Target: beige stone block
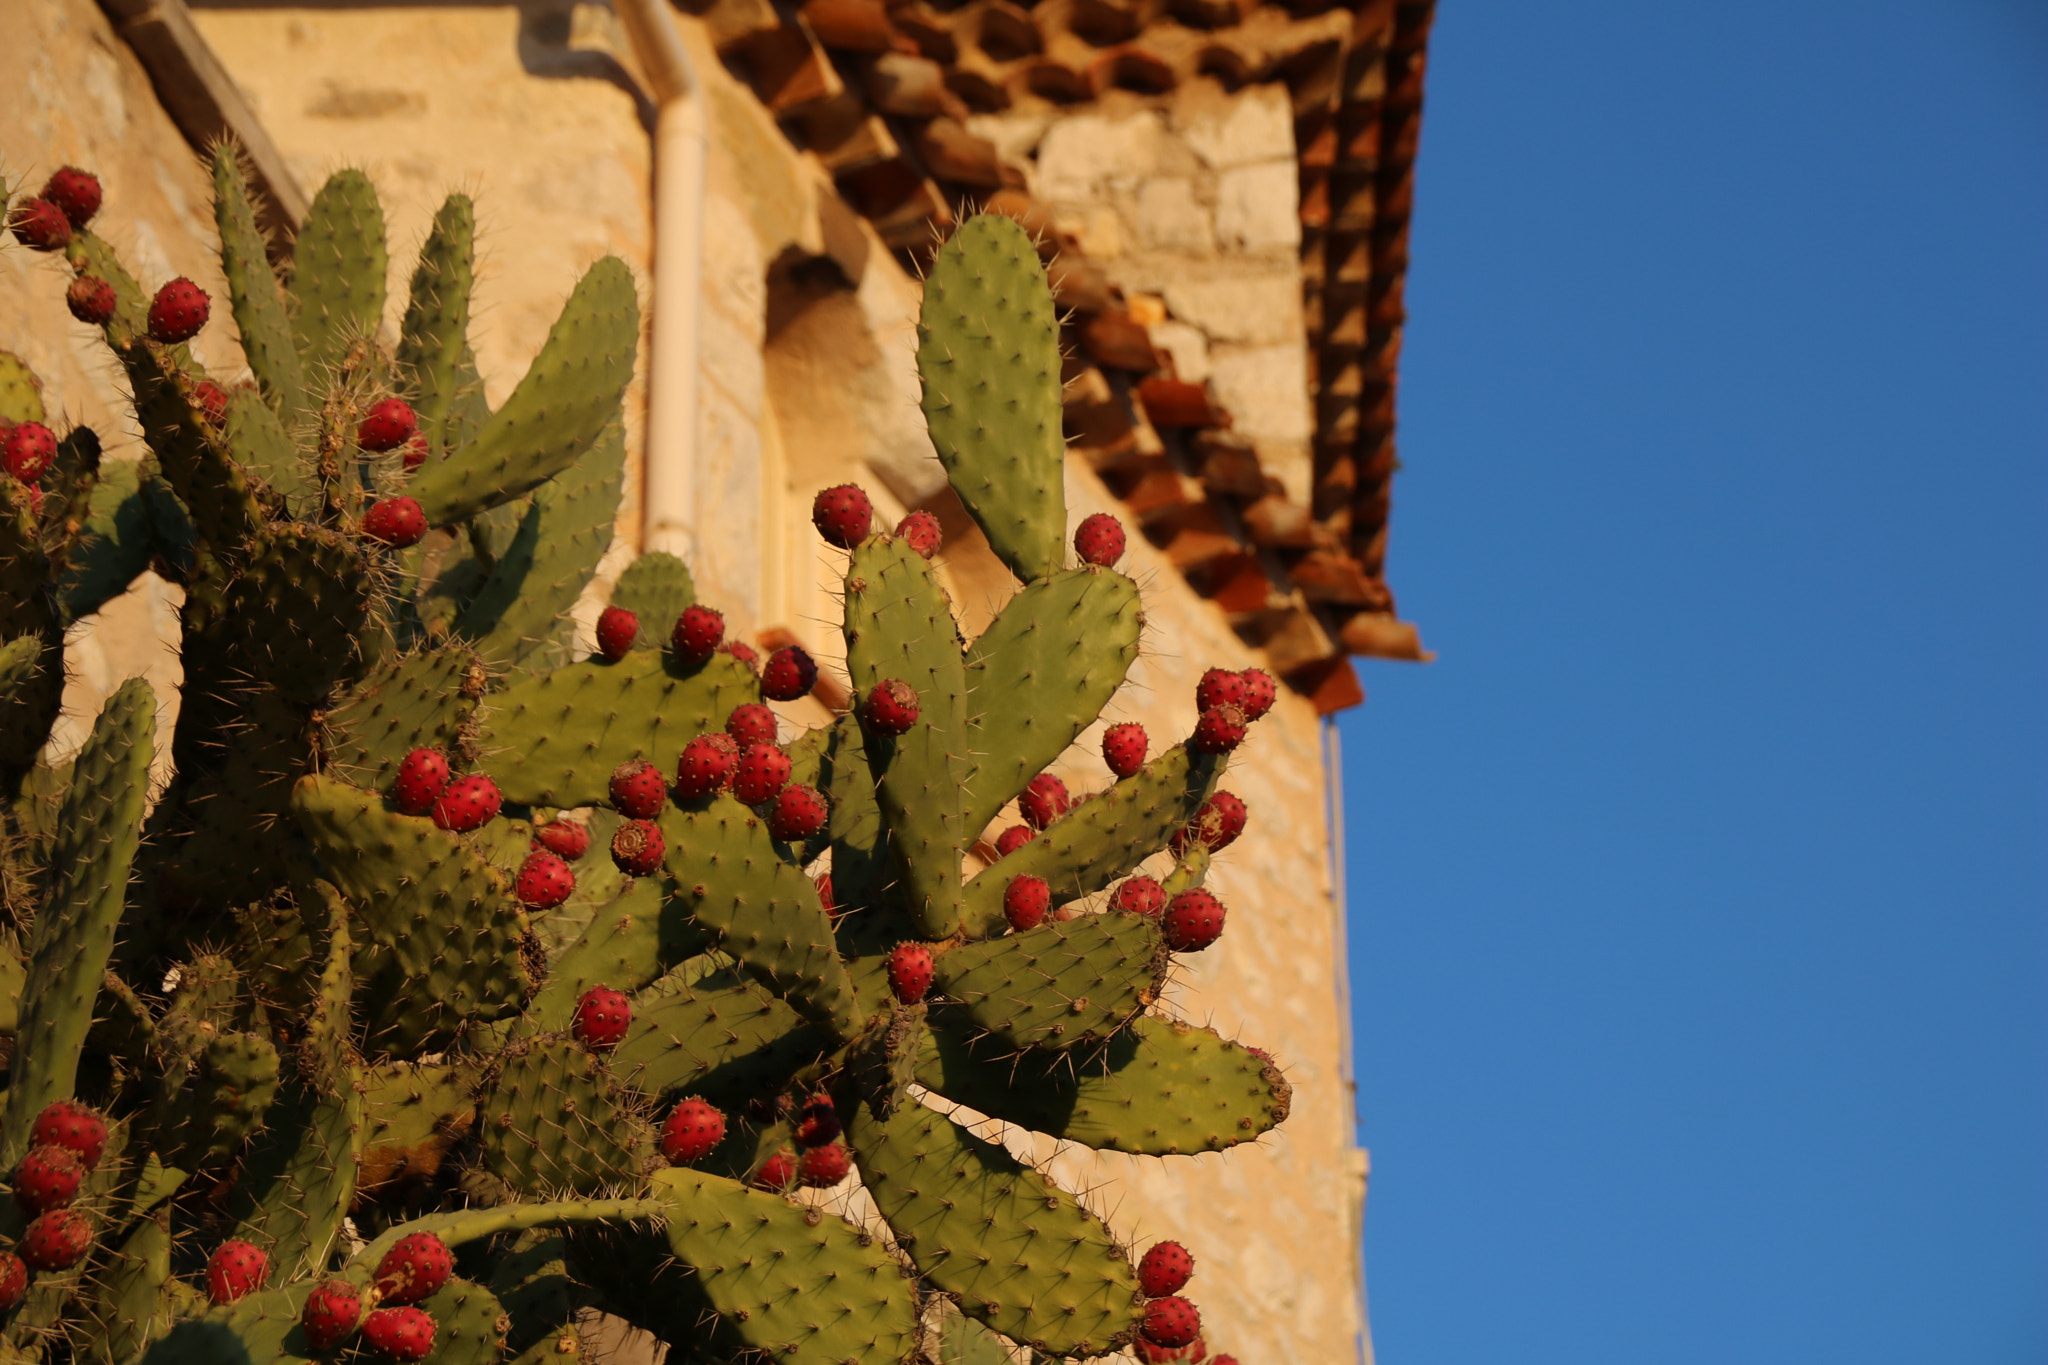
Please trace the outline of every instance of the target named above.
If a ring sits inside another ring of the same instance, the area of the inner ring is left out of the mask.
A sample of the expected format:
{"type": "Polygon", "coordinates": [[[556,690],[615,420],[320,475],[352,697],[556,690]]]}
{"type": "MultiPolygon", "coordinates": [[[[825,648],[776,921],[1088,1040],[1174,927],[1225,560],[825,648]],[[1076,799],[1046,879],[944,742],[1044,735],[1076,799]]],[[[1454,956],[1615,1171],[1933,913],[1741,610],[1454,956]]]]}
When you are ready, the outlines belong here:
{"type": "Polygon", "coordinates": [[[1214,341],[1256,344],[1298,343],[1304,334],[1299,274],[1291,270],[1267,274],[1173,279],[1165,285],[1166,304],[1174,317],[1199,328],[1214,341]]]}
{"type": "Polygon", "coordinates": [[[1312,435],[1312,416],[1308,394],[1305,346],[1298,344],[1251,347],[1218,347],[1212,351],[1211,383],[1219,402],[1232,414],[1234,431],[1247,437],[1307,441],[1312,435]]]}
{"type": "Polygon", "coordinates": [[[1147,181],[1137,191],[1136,228],[1141,240],[1154,249],[1205,254],[1215,249],[1216,235],[1208,208],[1198,201],[1193,180],[1181,177],[1167,177],[1147,181]]]}
{"type": "Polygon", "coordinates": [[[1153,325],[1149,330],[1153,345],[1171,355],[1175,376],[1190,383],[1199,383],[1208,378],[1211,372],[1207,338],[1202,331],[1184,322],[1166,321],[1153,325]]]}
{"type": "Polygon", "coordinates": [[[1089,113],[1060,120],[1047,129],[1040,142],[1034,173],[1034,191],[1040,198],[1063,203],[1098,201],[1120,189],[1129,191],[1161,166],[1167,138],[1160,115],[1146,110],[1120,119],[1089,113]]]}
{"type": "Polygon", "coordinates": [[[1295,155],[1292,112],[1284,85],[1254,86],[1218,105],[1204,102],[1198,111],[1176,119],[1176,130],[1208,167],[1220,171],[1271,160],[1293,161],[1295,155]]]}
{"type": "Polygon", "coordinates": [[[1216,234],[1226,249],[1254,251],[1269,248],[1298,248],[1300,239],[1298,171],[1293,160],[1264,162],[1224,171],[1217,180],[1216,234]]]}

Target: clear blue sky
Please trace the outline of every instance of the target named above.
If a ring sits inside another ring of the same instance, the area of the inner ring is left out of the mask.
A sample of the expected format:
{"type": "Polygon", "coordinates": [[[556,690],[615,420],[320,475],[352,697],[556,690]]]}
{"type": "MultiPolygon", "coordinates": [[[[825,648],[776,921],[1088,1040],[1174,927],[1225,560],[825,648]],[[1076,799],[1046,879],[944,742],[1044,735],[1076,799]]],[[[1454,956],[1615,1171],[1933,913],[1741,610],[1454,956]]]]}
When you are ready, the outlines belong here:
{"type": "Polygon", "coordinates": [[[2048,243],[2048,5],[1973,3],[1520,4],[1443,0],[1431,44],[1408,302],[1390,580],[1441,662],[1366,667],[1369,704],[1343,717],[1360,1130],[1375,1159],[1366,1235],[1372,1322],[1381,1365],[1862,1365],[2048,1362],[2048,243]]]}

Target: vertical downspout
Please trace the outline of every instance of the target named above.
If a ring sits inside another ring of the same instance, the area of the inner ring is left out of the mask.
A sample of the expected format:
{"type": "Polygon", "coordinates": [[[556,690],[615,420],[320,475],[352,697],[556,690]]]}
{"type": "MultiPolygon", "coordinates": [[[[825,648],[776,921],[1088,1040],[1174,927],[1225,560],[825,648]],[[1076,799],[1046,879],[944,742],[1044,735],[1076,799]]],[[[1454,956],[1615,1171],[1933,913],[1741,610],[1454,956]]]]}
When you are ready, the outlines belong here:
{"type": "Polygon", "coordinates": [[[643,467],[641,551],[662,550],[688,557],[696,524],[696,463],[700,322],[707,138],[699,80],[668,0],[614,0],[614,6],[658,108],[653,144],[654,209],[652,322],[647,377],[648,407],[643,467]]]}

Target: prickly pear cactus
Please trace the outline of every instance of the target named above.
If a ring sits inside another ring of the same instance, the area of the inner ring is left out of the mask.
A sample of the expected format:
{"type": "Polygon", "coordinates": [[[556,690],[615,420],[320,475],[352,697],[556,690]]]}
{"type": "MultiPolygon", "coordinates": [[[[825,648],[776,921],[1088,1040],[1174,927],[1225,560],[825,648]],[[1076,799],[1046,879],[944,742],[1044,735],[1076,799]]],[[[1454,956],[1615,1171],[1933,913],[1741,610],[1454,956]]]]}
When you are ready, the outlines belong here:
{"type": "Polygon", "coordinates": [[[814,523],[843,552],[849,712],[804,734],[763,704],[810,692],[816,668],[790,647],[757,661],[667,555],[643,556],[619,581],[589,657],[572,659],[569,615],[607,546],[623,473],[619,414],[639,328],[634,282],[612,258],[586,273],[525,378],[495,411],[483,399],[468,338],[474,217],[459,196],[435,217],[402,311],[387,307],[385,226],[369,180],[343,171],[320,190],[284,272],[273,270],[231,148],[214,163],[226,301],[175,280],[149,295],[88,227],[99,194],[68,167],[10,215],[20,241],[70,262],[72,312],[99,327],[132,386],[147,458],[101,464],[91,431],[49,432],[31,376],[0,356],[0,874],[0,1022],[13,1039],[0,1142],[14,1197],[0,1212],[0,1356],[129,1362],[294,1361],[336,1354],[469,1363],[579,1355],[579,1320],[598,1309],[666,1340],[675,1359],[859,1362],[1097,1356],[1135,1345],[1149,1359],[1201,1359],[1198,1314],[1081,1199],[992,1139],[975,1115],[1091,1148],[1166,1157],[1251,1142],[1287,1117],[1289,1088],[1268,1056],[1173,1017],[1160,1000],[1176,959],[1217,939],[1225,909],[1200,885],[1211,855],[1242,828],[1243,805],[1216,787],[1228,754],[1274,697],[1262,672],[1207,674],[1196,733],[1154,757],[1138,726],[1114,726],[1104,744],[1115,785],[1077,800],[1044,772],[1104,710],[1136,656],[1143,618],[1115,524],[1093,517],[1065,553],[1056,323],[1034,247],[1008,219],[973,219],[940,251],[927,279],[919,359],[933,440],[962,499],[1022,586],[977,640],[962,638],[937,567],[937,522],[921,512],[887,533],[855,486],[820,493],[814,523]],[[151,568],[182,587],[182,695],[167,735],[143,680],[115,691],[73,759],[41,762],[61,696],[65,633],[151,568]],[[230,313],[250,377],[209,376],[187,343],[230,313]],[[1023,822],[983,839],[1013,801],[1023,822]]]}

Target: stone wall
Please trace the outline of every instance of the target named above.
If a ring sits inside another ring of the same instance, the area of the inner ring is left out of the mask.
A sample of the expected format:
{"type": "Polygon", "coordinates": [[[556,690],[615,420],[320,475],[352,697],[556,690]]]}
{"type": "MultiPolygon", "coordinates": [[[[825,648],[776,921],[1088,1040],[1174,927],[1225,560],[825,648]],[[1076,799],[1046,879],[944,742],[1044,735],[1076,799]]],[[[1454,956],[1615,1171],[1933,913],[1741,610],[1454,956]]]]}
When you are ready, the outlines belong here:
{"type": "MultiPolygon", "coordinates": [[[[697,24],[686,19],[711,129],[697,475],[699,517],[691,548],[702,591],[743,632],[786,631],[835,660],[839,562],[806,524],[815,489],[859,477],[888,517],[925,505],[948,526],[944,576],[972,634],[1015,588],[952,498],[923,433],[913,358],[919,287],[863,221],[846,210],[814,157],[796,153],[752,92],[728,77],[697,24]]],[[[485,238],[478,291],[479,360],[494,401],[523,373],[573,278],[599,254],[616,251],[646,280],[650,229],[648,110],[614,21],[603,7],[533,0],[514,6],[202,9],[197,20],[308,190],[343,163],[368,168],[392,217],[394,258],[405,261],[447,189],[475,195],[485,238]]],[[[1291,1120],[1260,1143],[1225,1156],[1144,1161],[1055,1149],[1025,1133],[1004,1135],[1082,1189],[1135,1242],[1176,1235],[1206,1266],[1194,1285],[1213,1347],[1251,1364],[1353,1360],[1361,1324],[1356,1279],[1363,1154],[1355,1150],[1339,979],[1343,952],[1330,889],[1318,718],[1289,694],[1241,752],[1228,783],[1252,805],[1251,827],[1211,874],[1232,915],[1223,941],[1186,962],[1168,1000],[1185,1016],[1276,1052],[1297,1089],[1291,1120]]],[[[1307,415],[1294,258],[1293,158],[1284,95],[1201,86],[1174,98],[992,128],[1142,309],[1185,377],[1208,377],[1268,465],[1306,488],[1307,415]]],[[[0,73],[49,48],[49,128],[0,128],[0,148],[15,168],[79,159],[109,180],[108,230],[152,282],[175,268],[213,287],[205,181],[88,0],[26,0],[45,39],[0,52],[0,73]]],[[[1133,535],[1129,568],[1145,590],[1148,626],[1141,658],[1106,721],[1140,720],[1161,744],[1193,725],[1192,685],[1203,667],[1260,661],[1142,537],[1133,535]]],[[[0,252],[0,345],[34,344],[65,411],[103,426],[120,421],[120,392],[89,333],[62,314],[60,275],[21,252],[0,252]]],[[[81,715],[137,661],[177,676],[146,614],[103,629],[125,646],[75,685],[81,715]]],[[[1080,457],[1069,460],[1070,518],[1118,506],[1080,457]]],[[[1107,784],[1091,732],[1059,770],[1082,789],[1107,784]]],[[[609,570],[638,549],[637,483],[629,492],[609,570]]],[[[817,724],[826,712],[812,700],[784,708],[792,724],[817,724]]],[[[639,452],[640,392],[629,405],[629,444],[639,452]]],[[[160,628],[173,598],[151,588],[160,628]]]]}

